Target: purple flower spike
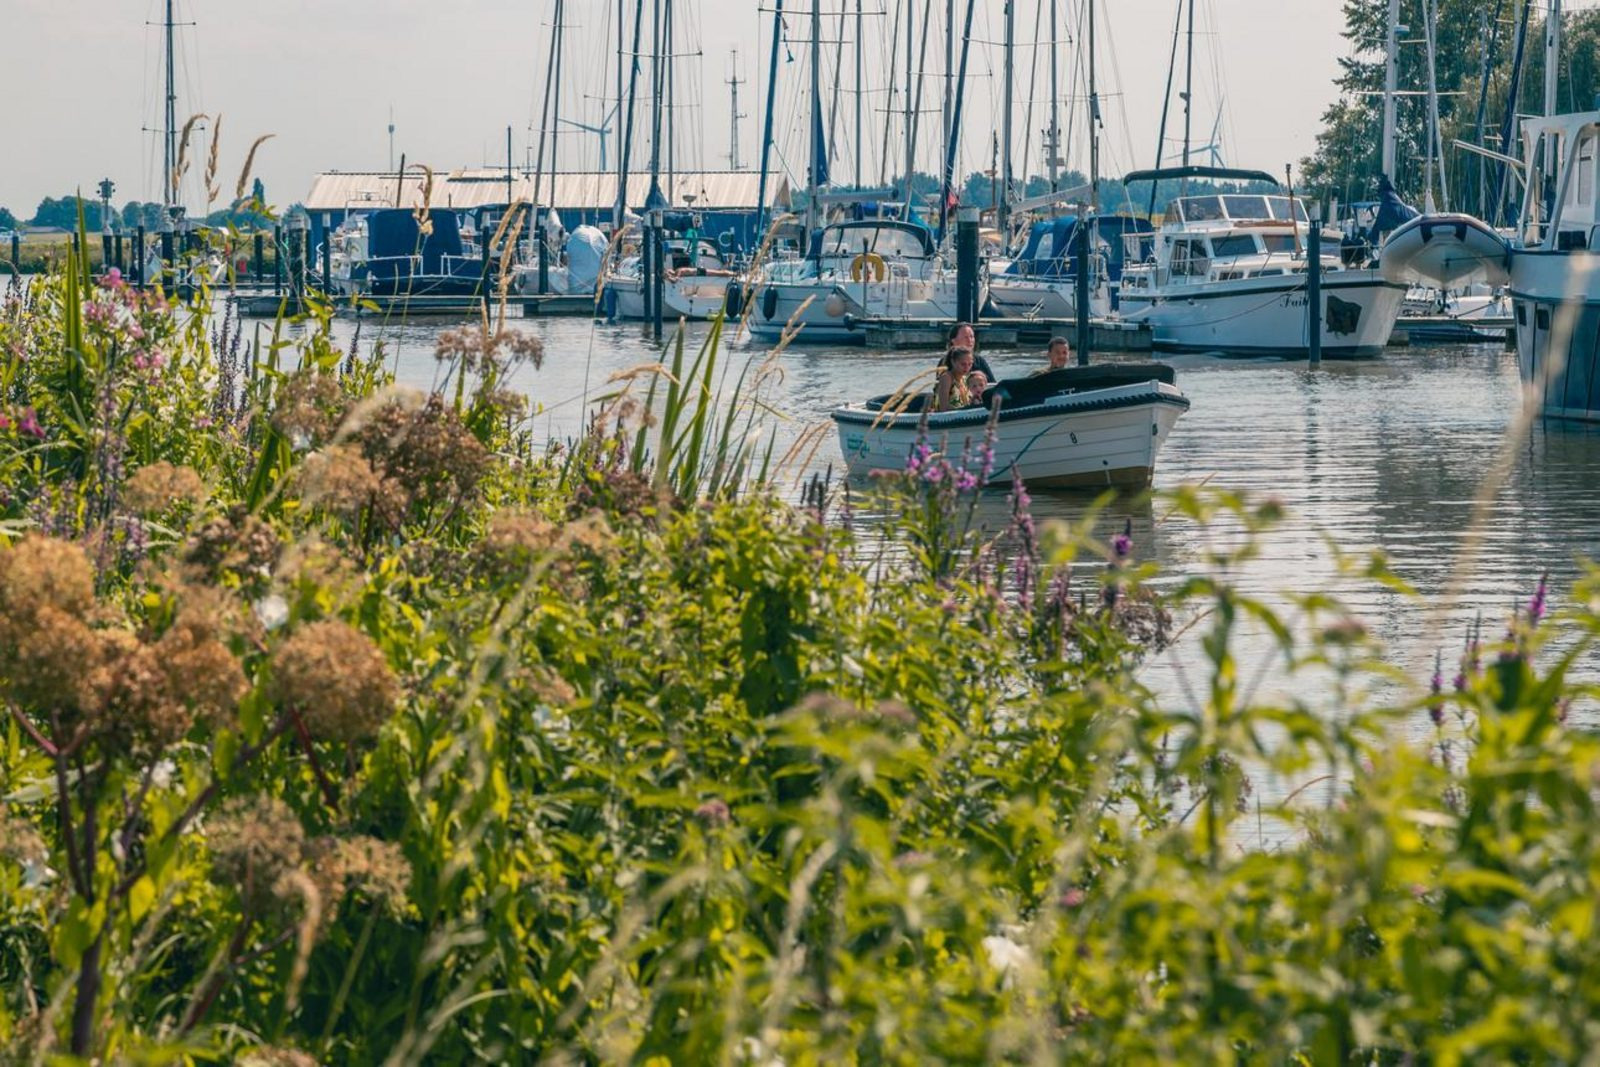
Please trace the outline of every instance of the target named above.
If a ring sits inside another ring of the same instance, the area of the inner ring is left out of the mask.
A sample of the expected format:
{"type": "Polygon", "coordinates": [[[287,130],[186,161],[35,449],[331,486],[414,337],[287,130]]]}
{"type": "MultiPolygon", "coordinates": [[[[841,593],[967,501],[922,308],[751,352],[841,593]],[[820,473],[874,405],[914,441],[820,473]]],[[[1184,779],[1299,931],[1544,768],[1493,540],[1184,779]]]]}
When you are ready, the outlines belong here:
{"type": "Polygon", "coordinates": [[[1444,707],[1443,700],[1439,699],[1442,692],[1442,654],[1436,650],[1435,666],[1430,682],[1430,692],[1433,699],[1429,700],[1428,709],[1430,718],[1436,727],[1442,726],[1444,715],[1444,707]]]}
{"type": "Polygon", "coordinates": [[[1112,547],[1116,559],[1120,561],[1128,558],[1131,554],[1133,543],[1131,535],[1131,518],[1125,521],[1125,530],[1113,539],[1112,547]]]}
{"type": "Polygon", "coordinates": [[[1528,606],[1528,617],[1530,626],[1536,627],[1545,616],[1547,609],[1547,591],[1548,573],[1541,575],[1535,594],[1528,606]]]}

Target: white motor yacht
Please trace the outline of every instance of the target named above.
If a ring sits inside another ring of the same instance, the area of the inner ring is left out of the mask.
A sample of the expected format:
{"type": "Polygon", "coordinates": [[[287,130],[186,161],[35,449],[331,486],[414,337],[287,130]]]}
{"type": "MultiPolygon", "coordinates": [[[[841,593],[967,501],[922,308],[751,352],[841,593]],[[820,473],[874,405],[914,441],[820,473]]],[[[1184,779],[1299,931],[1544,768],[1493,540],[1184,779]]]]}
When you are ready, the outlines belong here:
{"type": "MultiPolygon", "coordinates": [[[[1303,355],[1308,347],[1306,252],[1310,223],[1303,204],[1289,195],[1252,193],[1191,195],[1172,201],[1164,225],[1153,235],[1130,234],[1120,292],[1123,317],[1150,325],[1158,351],[1294,356],[1303,355]]],[[[1378,356],[1389,341],[1408,286],[1387,279],[1376,269],[1345,266],[1340,257],[1340,235],[1331,229],[1323,233],[1321,342],[1324,358],[1378,356]]],[[[1130,173],[1124,182],[1200,176],[1275,182],[1265,173],[1211,167],[1130,173]]]]}

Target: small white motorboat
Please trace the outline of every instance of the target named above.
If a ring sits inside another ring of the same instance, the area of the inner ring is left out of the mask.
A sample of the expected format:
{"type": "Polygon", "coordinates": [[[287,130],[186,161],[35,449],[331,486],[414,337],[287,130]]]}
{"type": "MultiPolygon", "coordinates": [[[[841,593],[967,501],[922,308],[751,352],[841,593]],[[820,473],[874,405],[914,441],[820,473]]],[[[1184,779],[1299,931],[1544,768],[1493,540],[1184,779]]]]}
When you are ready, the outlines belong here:
{"type": "Polygon", "coordinates": [[[1497,287],[1509,282],[1509,249],[1505,240],[1489,225],[1471,216],[1449,213],[1420,215],[1402,224],[1387,237],[1379,253],[1380,268],[1385,279],[1397,283],[1419,284],[1443,290],[1449,290],[1476,283],[1497,287]]]}
{"type": "Polygon", "coordinates": [[[876,470],[903,471],[920,443],[983,478],[985,465],[989,484],[1009,484],[1015,475],[1032,488],[1144,488],[1150,484],[1157,455],[1179,417],[1188,410],[1191,401],[1176,387],[1174,369],[1160,362],[1064,368],[1025,378],[1002,380],[987,395],[999,408],[974,407],[939,413],[926,413],[932,394],[876,397],[862,404],[847,405],[832,412],[849,472],[861,476],[876,470]],[[983,446],[994,419],[992,455],[985,458],[983,446]]]}

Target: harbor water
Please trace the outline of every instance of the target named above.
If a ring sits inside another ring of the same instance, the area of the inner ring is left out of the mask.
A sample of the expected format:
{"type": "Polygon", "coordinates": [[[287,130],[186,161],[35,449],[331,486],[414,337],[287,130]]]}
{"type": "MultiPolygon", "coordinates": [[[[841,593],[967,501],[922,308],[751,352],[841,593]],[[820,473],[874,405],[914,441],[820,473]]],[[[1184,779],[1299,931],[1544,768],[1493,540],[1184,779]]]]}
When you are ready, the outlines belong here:
{"type": "MultiPolygon", "coordinates": [[[[1496,345],[1393,348],[1377,360],[1321,364],[1177,356],[1178,383],[1194,402],[1158,460],[1157,489],[1193,484],[1275,498],[1285,507],[1286,519],[1260,537],[1259,554],[1234,576],[1240,589],[1282,607],[1284,593],[1326,592],[1341,598],[1384,646],[1391,661],[1425,682],[1441,652],[1449,679],[1470,626],[1481,616],[1486,640],[1498,638],[1512,609],[1530,598],[1542,572],[1550,575],[1553,608],[1563,604],[1584,560],[1600,557],[1600,427],[1537,421],[1524,433],[1511,437],[1520,388],[1515,354],[1496,345]],[[1417,591],[1414,598],[1340,569],[1330,544],[1350,553],[1381,550],[1395,573],[1417,591]],[[1499,456],[1503,478],[1484,488],[1499,456]]],[[[606,380],[621,370],[665,358],[637,324],[605,324],[582,319],[526,319],[510,324],[544,339],[544,365],[518,381],[537,407],[537,429],[550,439],[565,439],[581,429],[585,401],[619,387],[606,380]]],[[[771,394],[779,452],[838,404],[894,390],[933,365],[933,353],[809,347],[801,337],[780,358],[783,371],[771,394]]],[[[1131,518],[1136,554],[1174,577],[1205,568],[1208,552],[1240,534],[1226,524],[1203,526],[1173,515],[1164,502],[1122,500],[1099,515],[1096,533],[1109,540],[1131,518]]],[[[376,324],[361,322],[360,349],[380,340],[400,382],[426,388],[437,380],[434,340],[451,323],[376,324]]],[[[1198,639],[1204,621],[1144,667],[1148,685],[1179,700],[1204,689],[1205,669],[1198,639]]],[[[1247,632],[1238,646],[1240,677],[1278,675],[1277,653],[1267,632],[1247,632]]],[[[1081,520],[1093,497],[1034,493],[1035,517],[1081,520]]],[[[1041,353],[984,350],[999,376],[1027,373],[1043,364],[1041,353]]],[[[837,438],[830,431],[809,461],[812,473],[839,462],[837,438]]],[[[733,368],[765,354],[765,346],[739,340],[723,354],[733,368]]],[[[992,491],[982,510],[998,526],[1008,514],[1004,491],[992,491]]],[[[1283,690],[1314,706],[1303,678],[1283,690]]],[[[341,345],[352,343],[354,322],[336,321],[341,345]]],[[[1590,660],[1577,668],[1585,677],[1600,678],[1600,663],[1590,660]]]]}

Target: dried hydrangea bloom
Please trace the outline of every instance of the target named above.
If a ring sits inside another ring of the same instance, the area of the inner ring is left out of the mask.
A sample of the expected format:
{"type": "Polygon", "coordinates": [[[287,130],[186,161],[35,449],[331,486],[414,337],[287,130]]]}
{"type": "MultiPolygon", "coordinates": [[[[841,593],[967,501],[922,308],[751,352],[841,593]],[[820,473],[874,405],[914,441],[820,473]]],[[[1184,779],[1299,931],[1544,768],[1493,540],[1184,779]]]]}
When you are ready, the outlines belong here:
{"type": "Polygon", "coordinates": [[[272,426],[300,448],[317,447],[332,437],[350,404],[337,378],[331,374],[320,371],[303,371],[285,380],[279,387],[271,420],[272,426]]]}
{"type": "Polygon", "coordinates": [[[402,915],[407,907],[412,870],[399,845],[368,836],[359,835],[347,838],[326,837],[317,839],[307,851],[313,867],[328,899],[336,899],[351,891],[359,892],[394,916],[402,915]]]}
{"type": "Polygon", "coordinates": [[[0,623],[0,678],[4,679],[4,694],[11,702],[38,713],[59,713],[67,725],[93,713],[99,705],[93,690],[86,686],[86,669],[95,665],[96,633],[79,617],[45,603],[26,616],[10,616],[0,623]]]}
{"type": "Polygon", "coordinates": [[[130,510],[142,513],[160,512],[177,503],[197,503],[205,499],[206,488],[198,473],[191,468],[161,461],[140,468],[128,480],[124,487],[122,498],[130,510]]]}
{"type": "Polygon", "coordinates": [[[320,506],[332,513],[347,518],[356,518],[381,492],[383,481],[357,446],[339,444],[308,457],[299,475],[302,494],[307,502],[320,506]]]}
{"type": "Polygon", "coordinates": [[[285,876],[301,867],[305,854],[305,834],[299,820],[283,801],[274,796],[234,797],[223,804],[216,815],[208,820],[207,836],[217,883],[236,886],[247,908],[255,910],[274,901],[285,876]]]}
{"type": "Polygon", "coordinates": [[[311,1055],[296,1049],[271,1046],[258,1046],[243,1054],[239,1061],[240,1067],[318,1067],[318,1061],[311,1055]]]}
{"type": "Polygon", "coordinates": [[[249,690],[249,684],[237,659],[199,612],[180,613],[178,621],[153,646],[170,700],[187,711],[189,720],[215,725],[230,725],[241,700],[249,690]]]}
{"type": "Polygon", "coordinates": [[[367,636],[340,620],[324,620],[299,628],[273,655],[273,693],[278,702],[298,714],[313,739],[347,741],[373,736],[392,713],[399,687],[381,651],[367,636]]]}
{"type": "Polygon", "coordinates": [[[25,865],[45,862],[48,856],[47,846],[39,833],[30,823],[10,816],[0,809],[0,857],[18,865],[25,865]]]}
{"type": "Polygon", "coordinates": [[[436,342],[435,356],[440,362],[459,363],[466,373],[482,373],[523,362],[531,362],[536,368],[542,365],[544,346],[540,339],[532,335],[500,328],[491,333],[481,326],[469,325],[442,331],[436,342]]]}
{"type": "Polygon", "coordinates": [[[472,496],[489,464],[489,453],[440,396],[433,394],[417,411],[408,411],[398,403],[389,404],[375,414],[361,430],[358,438],[364,455],[383,477],[408,490],[413,506],[428,507],[438,503],[457,503],[472,496]]]}
{"type": "Polygon", "coordinates": [[[68,614],[82,616],[88,612],[94,600],[94,569],[79,545],[48,537],[29,535],[0,553],[0,619],[27,619],[41,607],[51,607],[68,614]]]}
{"type": "Polygon", "coordinates": [[[243,504],[231,508],[227,516],[210,520],[193,534],[185,548],[184,561],[197,570],[202,578],[215,579],[225,573],[231,573],[242,578],[269,576],[283,546],[271,525],[252,513],[243,504]]]}

